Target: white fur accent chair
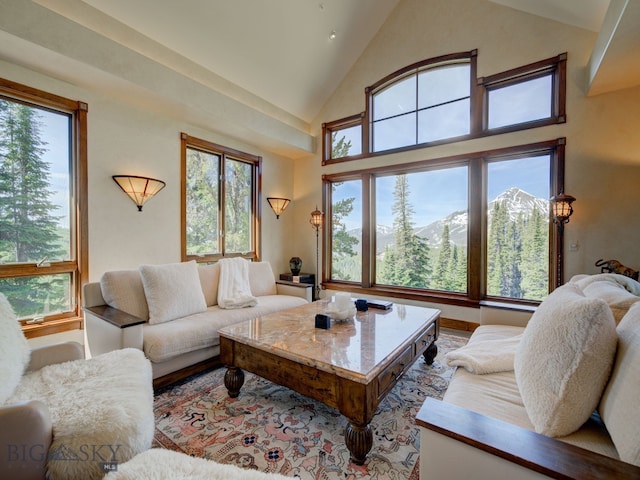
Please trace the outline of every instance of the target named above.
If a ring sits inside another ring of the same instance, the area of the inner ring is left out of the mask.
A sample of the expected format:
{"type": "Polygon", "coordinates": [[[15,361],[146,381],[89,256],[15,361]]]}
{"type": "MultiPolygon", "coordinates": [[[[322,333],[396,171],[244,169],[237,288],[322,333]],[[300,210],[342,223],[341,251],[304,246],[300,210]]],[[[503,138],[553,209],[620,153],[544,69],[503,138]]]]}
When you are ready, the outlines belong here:
{"type": "Polygon", "coordinates": [[[138,349],[125,349],[85,360],[82,346],[74,341],[30,349],[14,313],[5,296],[0,294],[0,478],[16,480],[29,479],[101,479],[110,465],[124,462],[151,447],[154,426],[151,364],[138,349]]]}

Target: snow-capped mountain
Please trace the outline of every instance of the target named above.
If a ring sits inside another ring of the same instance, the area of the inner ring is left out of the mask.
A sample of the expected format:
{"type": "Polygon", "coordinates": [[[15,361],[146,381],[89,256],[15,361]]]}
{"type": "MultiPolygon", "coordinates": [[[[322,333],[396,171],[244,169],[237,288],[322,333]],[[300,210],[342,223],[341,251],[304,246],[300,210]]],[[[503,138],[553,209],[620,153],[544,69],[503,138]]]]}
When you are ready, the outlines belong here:
{"type": "MultiPolygon", "coordinates": [[[[452,243],[459,245],[466,245],[467,237],[468,211],[456,211],[428,225],[414,228],[414,232],[419,236],[427,239],[430,247],[440,247],[443,229],[445,225],[449,226],[450,239],[452,243]]],[[[549,206],[548,200],[536,197],[516,187],[512,187],[499,195],[488,204],[489,220],[490,225],[493,210],[496,203],[505,203],[511,220],[516,220],[521,213],[527,218],[535,208],[547,213],[549,206]]],[[[394,243],[393,228],[388,226],[377,225],[377,240],[376,249],[378,254],[382,253],[387,245],[394,243]]],[[[361,239],[361,229],[353,229],[348,233],[361,239]]]]}

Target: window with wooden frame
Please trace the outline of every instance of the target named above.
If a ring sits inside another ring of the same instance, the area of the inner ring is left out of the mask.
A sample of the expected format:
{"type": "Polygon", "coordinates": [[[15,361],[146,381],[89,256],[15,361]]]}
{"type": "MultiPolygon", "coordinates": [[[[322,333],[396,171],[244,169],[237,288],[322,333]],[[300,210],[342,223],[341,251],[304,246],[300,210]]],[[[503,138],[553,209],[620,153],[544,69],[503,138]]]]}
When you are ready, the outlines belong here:
{"type": "Polygon", "coordinates": [[[199,262],[209,262],[216,261],[225,256],[240,256],[253,260],[258,260],[260,256],[260,223],[261,157],[232,149],[181,133],[181,244],[183,261],[194,259],[199,262]]]}
{"type": "Polygon", "coordinates": [[[38,336],[81,327],[81,286],[87,278],[88,261],[87,238],[87,104],[55,95],[6,80],[0,80],[0,290],[8,299],[20,321],[27,336],[38,336]]]}
{"type": "Polygon", "coordinates": [[[550,218],[548,198],[563,188],[564,154],[564,138],[552,141],[393,166],[327,175],[323,176],[324,210],[330,220],[325,236],[324,284],[329,287],[344,288],[369,294],[401,297],[410,299],[472,305],[486,299],[535,304],[556,286],[555,276],[561,257],[557,255],[555,233],[550,218]]]}
{"type": "Polygon", "coordinates": [[[502,133],[543,126],[558,123],[564,123],[566,119],[565,105],[566,89],[566,53],[552,58],[487,77],[478,79],[478,85],[483,88],[484,99],[483,120],[483,131],[492,134],[502,133]]]}
{"type": "Polygon", "coordinates": [[[365,89],[366,107],[363,113],[332,121],[323,124],[323,165],[365,158],[371,156],[462,141],[470,139],[566,122],[566,53],[483,78],[477,78],[478,52],[474,50],[427,59],[398,70],[365,89]],[[344,148],[360,143],[362,148],[344,148]]]}

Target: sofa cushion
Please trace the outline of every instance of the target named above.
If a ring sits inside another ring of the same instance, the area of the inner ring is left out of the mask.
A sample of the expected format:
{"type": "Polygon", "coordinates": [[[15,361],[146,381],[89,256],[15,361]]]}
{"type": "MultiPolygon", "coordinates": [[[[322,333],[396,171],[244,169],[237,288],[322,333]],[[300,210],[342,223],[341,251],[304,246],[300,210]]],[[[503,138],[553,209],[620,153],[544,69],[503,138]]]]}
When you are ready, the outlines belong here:
{"type": "Polygon", "coordinates": [[[151,324],[144,325],[144,342],[143,349],[148,358],[153,362],[157,363],[169,360],[179,355],[201,349],[220,345],[218,330],[226,326],[252,319],[257,317],[308,303],[303,298],[285,295],[258,296],[256,306],[252,308],[236,309],[222,309],[217,306],[209,307],[206,312],[191,315],[167,323],[151,325],[151,324]]]}
{"type": "Polygon", "coordinates": [[[138,270],[123,270],[121,271],[115,271],[105,272],[100,279],[100,283],[102,295],[107,305],[148,321],[149,313],[146,298],[140,274],[138,270]]]}
{"type": "Polygon", "coordinates": [[[154,324],[166,322],[189,315],[205,311],[207,307],[200,281],[196,261],[157,265],[140,265],[139,270],[149,310],[149,323],[154,324]]]}
{"type": "Polygon", "coordinates": [[[11,394],[19,383],[29,363],[30,357],[30,349],[12,307],[6,297],[0,291],[0,405],[2,405],[11,394]]]}
{"type": "Polygon", "coordinates": [[[608,379],[616,349],[617,339],[615,323],[610,309],[603,300],[585,297],[578,285],[570,283],[557,288],[542,302],[529,321],[515,355],[515,375],[527,413],[537,432],[549,436],[560,436],[567,435],[579,429],[595,410],[608,379]]]}
{"type": "Polygon", "coordinates": [[[217,298],[220,275],[220,266],[217,262],[213,264],[203,265],[199,266],[198,271],[203,294],[204,295],[207,307],[217,305],[217,298]]]}
{"type": "Polygon", "coordinates": [[[275,278],[271,266],[269,262],[251,262],[249,265],[249,281],[252,295],[257,296],[255,297],[266,295],[276,295],[276,289],[275,278]]]}
{"type": "Polygon", "coordinates": [[[618,339],[618,346],[614,365],[611,376],[603,395],[599,407],[599,411],[602,418],[616,447],[621,460],[640,466],[640,321],[640,303],[632,306],[617,327],[618,339]]]}

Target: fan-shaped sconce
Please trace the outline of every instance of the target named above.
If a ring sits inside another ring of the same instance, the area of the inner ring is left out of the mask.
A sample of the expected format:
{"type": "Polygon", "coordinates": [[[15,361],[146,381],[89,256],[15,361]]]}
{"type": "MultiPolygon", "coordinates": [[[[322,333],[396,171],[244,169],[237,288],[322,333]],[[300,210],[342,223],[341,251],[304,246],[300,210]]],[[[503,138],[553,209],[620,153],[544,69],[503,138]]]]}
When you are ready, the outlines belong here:
{"type": "Polygon", "coordinates": [[[280,215],[284,211],[290,202],[290,199],[274,197],[268,197],[267,200],[272,209],[276,215],[276,217],[278,220],[280,215]]]}
{"type": "Polygon", "coordinates": [[[124,175],[115,175],[111,177],[138,207],[138,211],[142,211],[142,208],[145,203],[156,194],[165,187],[166,183],[163,181],[147,177],[124,175]]]}

